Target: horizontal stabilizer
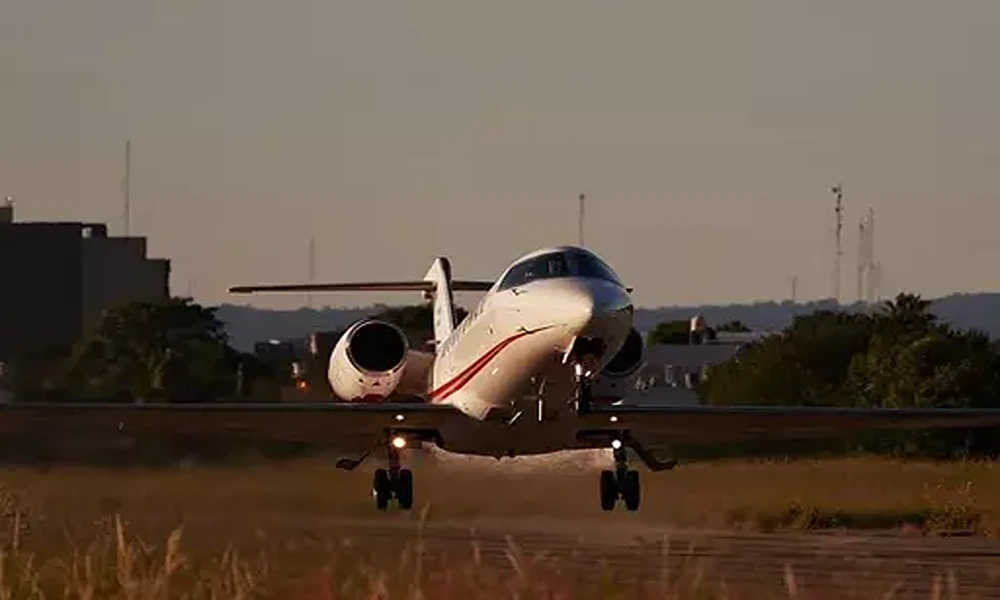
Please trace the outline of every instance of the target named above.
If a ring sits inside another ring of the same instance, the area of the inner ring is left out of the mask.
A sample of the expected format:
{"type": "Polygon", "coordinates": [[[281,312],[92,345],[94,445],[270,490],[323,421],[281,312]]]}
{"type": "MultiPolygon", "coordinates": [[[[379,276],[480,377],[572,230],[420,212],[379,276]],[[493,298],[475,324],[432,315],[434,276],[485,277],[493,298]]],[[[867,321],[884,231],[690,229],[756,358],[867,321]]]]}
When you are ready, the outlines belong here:
{"type": "MultiPolygon", "coordinates": [[[[431,281],[411,280],[413,281],[396,281],[341,283],[260,285],[236,286],[229,288],[229,293],[284,292],[329,292],[352,291],[418,291],[433,292],[436,288],[435,282],[431,281]]],[[[452,291],[487,291],[492,288],[493,282],[484,281],[460,280],[451,281],[452,291]]]]}

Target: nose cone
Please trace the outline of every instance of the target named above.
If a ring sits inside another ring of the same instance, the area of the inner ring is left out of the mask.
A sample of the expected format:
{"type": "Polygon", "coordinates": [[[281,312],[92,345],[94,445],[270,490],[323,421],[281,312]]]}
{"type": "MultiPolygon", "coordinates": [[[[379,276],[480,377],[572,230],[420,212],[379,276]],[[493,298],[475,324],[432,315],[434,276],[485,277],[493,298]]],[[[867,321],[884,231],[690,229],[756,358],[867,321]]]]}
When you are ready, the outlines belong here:
{"type": "Polygon", "coordinates": [[[575,336],[596,338],[603,340],[610,349],[617,349],[624,341],[632,326],[633,309],[631,299],[626,291],[613,283],[601,280],[578,280],[564,284],[559,293],[558,314],[556,318],[570,328],[575,336]]]}
{"type": "Polygon", "coordinates": [[[626,315],[630,318],[632,311],[631,300],[626,292],[616,286],[599,282],[592,284],[588,282],[566,289],[561,303],[562,309],[562,320],[575,329],[583,332],[600,321],[609,318],[616,318],[626,315]]]}
{"type": "Polygon", "coordinates": [[[568,286],[562,294],[559,317],[571,328],[575,330],[585,329],[590,323],[599,309],[597,299],[586,289],[580,286],[568,286]]]}

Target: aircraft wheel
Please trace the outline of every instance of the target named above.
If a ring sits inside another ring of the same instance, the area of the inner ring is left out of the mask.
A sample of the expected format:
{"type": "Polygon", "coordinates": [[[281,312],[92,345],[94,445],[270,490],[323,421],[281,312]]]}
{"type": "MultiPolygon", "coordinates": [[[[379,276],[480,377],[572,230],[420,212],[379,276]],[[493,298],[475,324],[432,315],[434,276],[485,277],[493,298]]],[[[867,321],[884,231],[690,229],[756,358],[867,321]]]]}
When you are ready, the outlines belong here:
{"type": "Polygon", "coordinates": [[[622,495],[624,499],[626,507],[628,511],[634,511],[638,510],[640,503],[640,488],[639,473],[634,470],[626,470],[622,488],[622,495]]]}
{"type": "Polygon", "coordinates": [[[603,470],[600,476],[600,500],[602,510],[607,511],[613,510],[618,498],[618,490],[614,472],[609,470],[603,470]]]}
{"type": "Polygon", "coordinates": [[[404,510],[408,510],[412,507],[413,499],[413,477],[412,472],[408,469],[400,469],[396,484],[396,496],[399,508],[404,510]]]}
{"type": "Polygon", "coordinates": [[[384,469],[379,468],[375,470],[373,481],[373,494],[375,498],[376,506],[377,510],[386,510],[392,495],[392,487],[388,476],[388,472],[384,469]]]}

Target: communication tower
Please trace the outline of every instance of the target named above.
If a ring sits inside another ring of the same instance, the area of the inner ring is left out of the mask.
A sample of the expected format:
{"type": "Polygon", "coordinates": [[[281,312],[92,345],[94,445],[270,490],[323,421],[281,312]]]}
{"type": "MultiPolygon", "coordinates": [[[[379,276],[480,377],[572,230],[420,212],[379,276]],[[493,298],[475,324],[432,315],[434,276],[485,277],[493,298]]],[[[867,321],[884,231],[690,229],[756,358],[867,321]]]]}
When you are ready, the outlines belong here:
{"type": "MultiPolygon", "coordinates": [[[[315,239],[310,237],[308,249],[308,263],[307,268],[308,284],[315,284],[316,255],[315,248],[315,239]]],[[[306,301],[307,307],[312,308],[313,306],[312,294],[310,291],[306,296],[306,301]]]]}
{"type": "Polygon", "coordinates": [[[859,223],[859,237],[857,271],[858,301],[871,304],[877,302],[879,298],[879,275],[880,269],[878,264],[875,260],[874,236],[875,232],[874,209],[870,208],[867,215],[859,223]]]}
{"type": "Polygon", "coordinates": [[[841,267],[842,247],[843,211],[843,186],[839,183],[831,187],[831,191],[834,195],[835,199],[836,231],[835,246],[835,261],[833,279],[833,297],[839,305],[840,299],[841,267]]]}
{"type": "Polygon", "coordinates": [[[130,231],[130,154],[130,140],[126,140],[125,149],[125,174],[123,182],[124,203],[123,218],[123,228],[125,237],[129,237],[130,231]]]}

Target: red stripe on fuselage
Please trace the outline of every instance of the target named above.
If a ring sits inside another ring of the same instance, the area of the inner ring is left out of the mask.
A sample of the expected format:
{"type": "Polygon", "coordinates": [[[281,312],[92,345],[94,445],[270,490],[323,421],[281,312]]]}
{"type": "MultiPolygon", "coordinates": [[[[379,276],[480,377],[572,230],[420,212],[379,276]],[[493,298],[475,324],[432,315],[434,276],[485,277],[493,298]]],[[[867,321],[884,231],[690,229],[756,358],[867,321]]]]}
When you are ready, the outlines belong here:
{"type": "Polygon", "coordinates": [[[448,397],[466,385],[474,377],[494,358],[505,348],[522,337],[542,330],[538,329],[533,331],[522,331],[501,341],[450,380],[429,393],[430,402],[438,403],[442,402],[448,397]]]}

